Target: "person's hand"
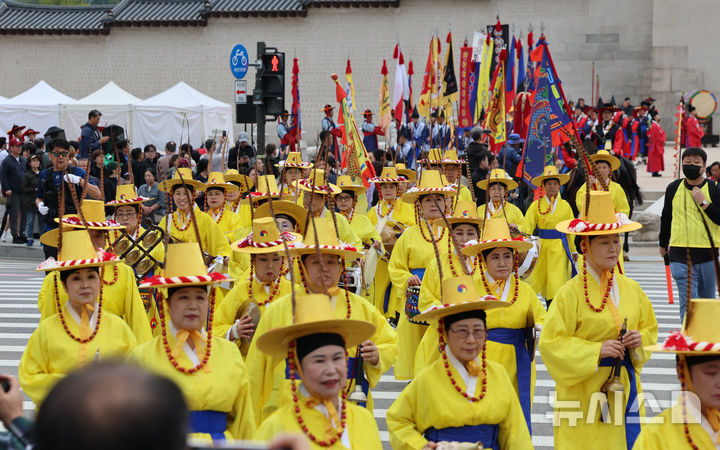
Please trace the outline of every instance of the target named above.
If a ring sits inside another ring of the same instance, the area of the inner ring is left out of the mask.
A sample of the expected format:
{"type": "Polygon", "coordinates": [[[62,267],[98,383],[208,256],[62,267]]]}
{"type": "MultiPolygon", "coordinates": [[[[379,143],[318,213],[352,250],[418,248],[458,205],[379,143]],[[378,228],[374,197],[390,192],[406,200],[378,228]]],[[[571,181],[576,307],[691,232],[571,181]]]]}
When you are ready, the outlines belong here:
{"type": "Polygon", "coordinates": [[[275,436],[269,446],[269,450],[310,450],[310,443],[304,435],[297,433],[282,433],[275,436]]]}
{"type": "Polygon", "coordinates": [[[364,361],[368,363],[371,366],[377,366],[379,363],[379,352],[377,346],[370,340],[366,340],[361,344],[361,348],[360,353],[364,361]]]}
{"type": "Polygon", "coordinates": [[[374,241],[372,245],[373,248],[379,250],[381,249],[382,243],[381,241],[374,241]]]}
{"type": "Polygon", "coordinates": [[[38,203],[37,208],[41,215],[47,215],[49,211],[49,207],[47,207],[42,201],[38,203]]]}
{"type": "Polygon", "coordinates": [[[243,337],[248,338],[252,337],[256,326],[252,323],[252,319],[249,315],[245,315],[237,320],[235,322],[232,327],[230,335],[231,339],[235,340],[239,339],[243,337]]]}
{"type": "Polygon", "coordinates": [[[23,412],[22,405],[23,400],[18,380],[14,377],[0,374],[0,378],[8,381],[10,385],[10,389],[7,393],[0,386],[0,421],[4,423],[6,426],[18,417],[22,416],[23,412]]]}
{"type": "Polygon", "coordinates": [[[702,204],[702,203],[707,200],[703,192],[702,192],[697,186],[692,189],[691,194],[693,198],[698,204],[702,204]]]}
{"type": "Polygon", "coordinates": [[[109,136],[104,136],[100,138],[99,141],[102,145],[102,143],[106,143],[110,138],[109,136]]]}
{"type": "Polygon", "coordinates": [[[638,330],[628,330],[623,337],[622,342],[623,346],[627,349],[628,348],[637,348],[641,346],[642,342],[641,335],[638,330]]]}
{"type": "Polygon", "coordinates": [[[153,211],[151,207],[143,206],[142,207],[142,213],[144,216],[148,216],[152,214],[153,211]]]}
{"type": "Polygon", "coordinates": [[[666,247],[659,247],[660,256],[664,258],[666,255],[668,251],[666,247]]]}
{"type": "Polygon", "coordinates": [[[600,359],[610,357],[615,358],[619,358],[624,356],[625,348],[622,343],[618,340],[608,340],[603,343],[601,347],[600,354],[600,359]]]}
{"type": "Polygon", "coordinates": [[[412,275],[408,280],[408,286],[420,286],[421,284],[421,279],[416,275],[412,275]]]}
{"type": "Polygon", "coordinates": [[[516,234],[516,235],[520,233],[519,229],[517,225],[513,223],[509,223],[508,225],[510,233],[512,234],[516,234]]]}
{"type": "Polygon", "coordinates": [[[83,178],[77,175],[71,174],[67,174],[64,176],[64,180],[69,183],[77,185],[81,183],[83,180],[83,178]]]}
{"type": "Polygon", "coordinates": [[[437,447],[437,443],[429,441],[428,441],[424,447],[423,446],[423,450],[434,449],[438,448],[437,447]]]}
{"type": "Polygon", "coordinates": [[[8,190],[4,192],[4,196],[7,197],[11,197],[12,195],[12,191],[10,190],[8,190]]]}
{"type": "Polygon", "coordinates": [[[588,179],[589,179],[590,184],[598,184],[598,182],[597,178],[593,175],[589,175],[588,179]]]}

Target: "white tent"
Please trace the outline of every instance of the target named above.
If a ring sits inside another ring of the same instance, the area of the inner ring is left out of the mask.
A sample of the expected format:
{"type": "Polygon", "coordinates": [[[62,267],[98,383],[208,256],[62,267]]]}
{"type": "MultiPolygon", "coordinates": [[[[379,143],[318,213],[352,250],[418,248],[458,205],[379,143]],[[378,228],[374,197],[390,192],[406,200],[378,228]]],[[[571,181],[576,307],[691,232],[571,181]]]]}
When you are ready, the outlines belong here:
{"type": "Polygon", "coordinates": [[[184,82],[180,82],[168,90],[135,104],[133,108],[132,131],[130,135],[134,145],[141,146],[152,143],[161,148],[165,142],[172,140],[177,143],[186,142],[189,133],[191,144],[195,146],[206,138],[214,130],[226,130],[232,135],[233,119],[233,113],[230,105],[214,99],[192,88],[184,82]]]}
{"type": "MultiPolygon", "coordinates": [[[[43,135],[48,128],[60,125],[60,105],[65,104],[73,104],[75,100],[56,90],[43,81],[39,81],[36,85],[24,92],[12,98],[0,102],[0,130],[9,130],[13,124],[23,125],[38,130],[43,135]]],[[[72,132],[65,133],[69,139],[76,138],[72,132]]],[[[77,133],[79,137],[79,128],[77,133]]]]}
{"type": "Polygon", "coordinates": [[[111,81],[93,93],[73,103],[61,105],[60,127],[65,129],[68,136],[75,136],[75,133],[80,134],[80,127],[87,122],[89,110],[98,109],[102,114],[100,126],[115,124],[123,127],[126,131],[126,135],[130,135],[132,128],[132,106],[141,100],[111,81]]]}

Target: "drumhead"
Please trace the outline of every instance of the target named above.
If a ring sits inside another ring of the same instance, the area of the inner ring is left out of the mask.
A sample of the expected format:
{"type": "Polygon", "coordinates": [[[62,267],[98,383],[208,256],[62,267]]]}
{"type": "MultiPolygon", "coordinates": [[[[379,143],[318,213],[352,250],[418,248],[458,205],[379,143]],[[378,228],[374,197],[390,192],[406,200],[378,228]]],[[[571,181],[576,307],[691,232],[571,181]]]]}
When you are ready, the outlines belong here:
{"type": "Polygon", "coordinates": [[[697,117],[701,119],[706,119],[713,115],[717,107],[717,101],[714,95],[710,91],[704,90],[700,90],[691,95],[689,103],[696,108],[697,117]]]}
{"type": "Polygon", "coordinates": [[[369,289],[373,282],[377,268],[378,258],[378,251],[371,247],[366,252],[363,270],[363,286],[365,289],[369,289]]]}

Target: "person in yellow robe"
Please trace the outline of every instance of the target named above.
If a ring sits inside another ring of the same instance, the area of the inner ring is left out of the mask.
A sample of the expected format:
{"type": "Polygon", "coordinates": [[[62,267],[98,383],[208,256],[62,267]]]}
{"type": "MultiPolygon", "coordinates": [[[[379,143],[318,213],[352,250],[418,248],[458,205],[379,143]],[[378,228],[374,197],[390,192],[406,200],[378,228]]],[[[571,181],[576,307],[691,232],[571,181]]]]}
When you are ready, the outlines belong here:
{"type": "Polygon", "coordinates": [[[576,252],[574,239],[556,230],[555,225],[560,222],[574,218],[573,212],[569,203],[559,196],[560,186],[566,183],[569,179],[568,174],[559,174],[555,165],[545,167],[542,174],[532,179],[531,184],[544,189],[544,195],[533,202],[528,209],[525,215],[527,226],[531,234],[540,238],[540,249],[537,262],[529,278],[529,282],[535,291],[544,297],[548,307],[561,286],[577,273],[572,255],[576,252]]]}
{"type": "Polygon", "coordinates": [[[223,234],[222,230],[209,215],[199,209],[195,203],[195,192],[204,190],[205,185],[199,181],[193,179],[189,168],[178,168],[173,178],[160,182],[157,189],[171,194],[172,202],[176,207],[175,211],[170,210],[164,220],[164,229],[174,238],[181,242],[197,242],[196,229],[199,235],[203,251],[213,257],[229,257],[231,253],[228,241],[223,234]],[[193,217],[197,224],[197,229],[193,224],[193,217]]]}
{"type": "Polygon", "coordinates": [[[395,163],[394,166],[398,175],[404,179],[398,185],[397,197],[401,197],[416,181],[417,177],[416,171],[412,169],[408,169],[404,163],[395,163]]]}
{"type": "MultiPolygon", "coordinates": [[[[124,319],[135,335],[138,344],[151,339],[155,312],[152,298],[143,299],[139,292],[133,268],[118,260],[104,267],[102,278],[105,310],[124,319]]],[[[106,249],[108,233],[124,227],[113,220],[105,220],[103,201],[85,199],[82,204],[81,209],[93,245],[97,248],[106,249]]],[[[57,291],[54,287],[60,278],[58,272],[51,272],[45,278],[38,294],[38,308],[41,314],[41,321],[58,313],[56,295],[61,305],[66,304],[68,297],[63,285],[58,283],[57,291]]],[[[66,230],[85,228],[81,218],[75,215],[63,217],[61,226],[66,230]]],[[[57,246],[59,229],[53,229],[41,235],[41,242],[52,247],[57,246]]]]}
{"type": "Polygon", "coordinates": [[[479,296],[469,275],[443,279],[443,305],[438,305],[417,316],[419,320],[429,321],[438,331],[435,351],[440,355],[433,363],[421,371],[400,394],[387,411],[387,421],[392,449],[398,450],[417,450],[435,448],[441,442],[479,443],[478,448],[507,449],[532,449],[533,445],[517,398],[513,393],[511,381],[501,365],[487,357],[485,348],[488,330],[485,310],[507,310],[507,303],[479,296]]]}
{"type": "Polygon", "coordinates": [[[239,218],[241,228],[247,228],[251,227],[252,221],[252,213],[249,201],[245,198],[254,187],[254,183],[250,177],[241,174],[235,169],[227,169],[224,175],[226,181],[233,184],[239,188],[235,191],[231,191],[227,193],[227,202],[231,209],[239,218]]]}
{"type": "Polygon", "coordinates": [[[232,249],[237,252],[249,254],[251,259],[251,271],[250,276],[238,281],[224,298],[215,316],[214,333],[241,346],[241,352],[246,355],[258,320],[272,301],[291,293],[291,282],[282,275],[285,262],[283,241],[289,244],[301,237],[288,232],[280,233],[272,217],[264,217],[253,220],[253,231],[246,238],[231,245],[232,249]]]}
{"type": "Polygon", "coordinates": [[[560,448],[574,448],[579,441],[588,449],[631,448],[640,430],[639,421],[644,414],[644,404],[637,405],[637,397],[642,391],[640,377],[643,364],[650,358],[650,352],[643,350],[643,346],[656,344],[658,327],[652,305],[638,283],[615,271],[620,251],[620,234],[641,228],[639,224],[614,211],[611,194],[604,191],[592,191],[587,216],[556,224],[557,231],[582,236],[581,249],[585,256],[581,272],[561,287],[546,316],[539,342],[539,350],[545,365],[556,384],[554,431],[555,447],[560,448]],[[607,394],[611,419],[603,423],[597,394],[611,375],[612,367],[619,357],[622,363],[619,376],[625,393],[607,394]],[[579,405],[570,412],[583,414],[581,420],[571,420],[562,406],[569,401],[579,405]],[[625,325],[626,331],[621,341],[618,336],[625,325]]]}
{"type": "Polygon", "coordinates": [[[206,212],[220,228],[228,242],[233,242],[241,238],[242,226],[240,217],[228,206],[227,199],[228,194],[239,190],[236,185],[226,181],[222,172],[209,172],[208,179],[205,188],[205,200],[207,205],[206,212]]]}
{"type": "Polygon", "coordinates": [[[402,196],[405,201],[415,203],[418,224],[407,229],[396,242],[388,266],[392,287],[390,300],[392,307],[399,312],[398,332],[400,356],[394,372],[396,379],[403,380],[412,378],[414,371],[414,361],[416,350],[427,326],[409,322],[406,312],[406,293],[409,287],[420,287],[426,269],[432,259],[438,258],[440,249],[446,249],[449,232],[445,227],[433,225],[434,220],[442,217],[450,205],[450,199],[456,192],[442,184],[440,172],[432,170],[424,170],[418,184],[402,196]]]}
{"type": "Polygon", "coordinates": [[[307,221],[307,211],[301,206],[296,203],[285,200],[274,200],[271,206],[270,202],[266,202],[258,206],[255,210],[255,218],[269,217],[274,218],[278,229],[282,232],[296,233],[302,235],[304,234],[306,219],[307,221]]]}
{"type": "Polygon", "coordinates": [[[485,221],[480,243],[467,246],[462,250],[464,254],[481,258],[483,270],[480,271],[482,287],[480,292],[508,303],[509,307],[488,312],[487,322],[488,334],[488,358],[501,364],[506,370],[517,393],[529,429],[531,432],[531,412],[534,395],[535,379],[535,345],[534,336],[542,327],[546,312],[537,295],[530,285],[518,278],[519,253],[529,250],[533,244],[521,238],[512,238],[508,224],[502,217],[485,221]]]}
{"type": "Polygon", "coordinates": [[[338,318],[327,294],[298,295],[294,315],[289,322],[282,327],[270,330],[258,337],[257,348],[274,360],[288,360],[292,397],[264,421],[254,436],[259,440],[271,440],[275,435],[285,432],[301,432],[309,441],[311,449],[360,449],[381,450],[382,446],[376,422],[370,410],[350,401],[345,390],[348,378],[352,376],[348,369],[349,363],[345,348],[354,348],[371,339],[376,327],[372,322],[355,319],[338,318]]]}
{"type": "Polygon", "coordinates": [[[475,185],[487,192],[488,198],[486,203],[478,207],[478,216],[486,220],[492,218],[504,218],[510,226],[511,232],[515,235],[522,233],[528,234],[533,230],[529,230],[524,216],[521,210],[513,204],[507,201],[508,192],[517,188],[517,183],[502,169],[493,169],[487,179],[478,181],[475,185]]]}
{"type": "Polygon", "coordinates": [[[373,183],[380,199],[377,204],[370,209],[367,215],[375,229],[381,236],[385,251],[384,256],[378,260],[374,282],[373,303],[385,316],[397,325],[401,311],[396,304],[390,302],[392,285],[389,278],[388,265],[389,259],[397,240],[406,229],[415,223],[414,213],[411,205],[399,199],[399,191],[404,179],[399,176],[394,167],[384,167],[382,173],[377,177],[370,178],[368,182],[373,183]]]}
{"type": "Polygon", "coordinates": [[[40,264],[36,270],[58,272],[57,278],[50,275],[46,278],[54,280],[51,289],[60,289],[60,284],[69,297],[63,302],[56,295],[54,301],[58,306],[57,313],[41,321],[37,329],[32,333],[19,364],[19,379],[23,391],[36,405],[40,405],[51,388],[66,375],[78,367],[100,359],[124,356],[136,346],[137,342],[133,333],[123,320],[103,308],[106,295],[99,273],[119,261],[115,255],[95,248],[86,230],[63,230],[58,260],[51,258],[40,264]]]}
{"type": "Polygon", "coordinates": [[[428,155],[427,159],[423,160],[425,169],[441,171],[445,177],[450,188],[459,192],[455,198],[452,209],[454,210],[457,201],[472,201],[472,195],[468,187],[461,184],[462,176],[462,168],[466,161],[459,159],[456,149],[448,149],[443,153],[441,149],[431,149],[428,155]]]}
{"type": "Polygon", "coordinates": [[[303,178],[303,170],[311,169],[314,165],[310,162],[306,162],[302,160],[301,153],[299,152],[289,152],[285,161],[284,160],[275,166],[281,169],[280,179],[282,199],[296,202],[301,201],[301,194],[297,188],[295,183],[303,178]]]}
{"type": "Polygon", "coordinates": [[[152,372],[165,376],[178,385],[183,392],[190,412],[189,423],[191,437],[207,441],[222,442],[228,439],[251,439],[255,431],[255,422],[250,400],[250,388],[247,371],[241,353],[233,343],[213,335],[212,326],[215,303],[215,291],[212,285],[227,279],[227,275],[215,272],[208,275],[198,243],[169,243],[167,250],[167,262],[161,274],[143,280],[141,287],[152,287],[167,290],[167,298],[160,299],[158,306],[162,334],[150,341],[139,345],[128,357],[152,372]]]}
{"type": "Polygon", "coordinates": [[[715,449],[720,448],[720,362],[720,333],[718,333],[717,318],[720,314],[720,303],[715,299],[694,299],[688,302],[689,311],[682,329],[671,333],[664,343],[654,346],[648,346],[645,350],[667,353],[675,353],[678,376],[683,391],[674,405],[654,418],[648,420],[643,426],[633,448],[639,450],[671,450],[683,448],[700,449],[715,449]]]}
{"type": "MultiPolygon", "coordinates": [[[[370,391],[379,381],[381,375],[391,368],[397,358],[397,334],[381,314],[364,298],[337,287],[344,268],[342,261],[356,258],[360,255],[355,247],[337,241],[331,218],[316,218],[311,221],[302,242],[294,242],[291,250],[301,269],[301,281],[307,294],[329,293],[335,316],[340,319],[347,318],[368,321],[375,325],[376,331],[358,347],[348,347],[349,366],[354,367],[360,362],[356,357],[361,355],[364,375],[361,382],[361,388],[368,398],[368,408],[372,409],[372,396],[370,391]]],[[[252,395],[256,418],[261,421],[267,418],[277,407],[290,399],[289,379],[284,358],[272,357],[260,352],[253,339],[246,360],[253,388],[252,395]]],[[[293,296],[287,295],[272,302],[262,316],[256,330],[256,335],[261,336],[268,330],[292,324],[293,296]]],[[[355,386],[355,378],[348,383],[347,392],[352,392],[355,386]]]]}

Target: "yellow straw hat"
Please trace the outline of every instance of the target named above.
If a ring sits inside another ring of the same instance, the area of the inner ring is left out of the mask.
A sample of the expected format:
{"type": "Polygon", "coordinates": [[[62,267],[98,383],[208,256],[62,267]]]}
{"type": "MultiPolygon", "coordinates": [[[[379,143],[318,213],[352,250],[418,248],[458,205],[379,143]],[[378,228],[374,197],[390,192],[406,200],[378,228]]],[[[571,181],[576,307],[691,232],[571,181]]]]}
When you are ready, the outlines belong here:
{"type": "Polygon", "coordinates": [[[294,202],[286,200],[274,200],[272,203],[272,210],[269,202],[264,203],[255,209],[255,218],[267,217],[271,218],[273,217],[272,212],[274,211],[275,215],[286,215],[295,220],[299,233],[303,234],[304,232],[307,215],[307,210],[301,206],[294,202]]]}
{"type": "Polygon", "coordinates": [[[587,217],[562,221],[555,226],[555,229],[563,233],[579,235],[601,235],[618,234],[638,230],[643,226],[640,223],[632,221],[623,213],[615,213],[611,192],[605,191],[591,191],[587,217]]]}
{"type": "Polygon", "coordinates": [[[482,240],[476,244],[469,245],[462,249],[463,254],[470,256],[474,256],[486,249],[497,248],[510,248],[522,252],[528,251],[534,245],[521,237],[515,238],[511,237],[507,221],[503,218],[494,218],[486,220],[482,235],[482,240]]]}
{"type": "Polygon", "coordinates": [[[190,286],[199,286],[208,285],[225,281],[230,279],[227,275],[217,272],[208,273],[198,244],[194,242],[187,243],[169,243],[166,249],[165,267],[161,271],[163,275],[157,275],[144,279],[138,288],[168,288],[190,286]]]}
{"type": "Polygon", "coordinates": [[[239,188],[244,192],[250,191],[254,185],[254,182],[249,176],[240,174],[236,169],[227,169],[224,175],[226,182],[232,182],[240,184],[239,188]]]}
{"type": "Polygon", "coordinates": [[[287,354],[290,343],[302,337],[319,333],[329,333],[338,334],[344,338],[346,348],[353,348],[370,338],[375,331],[375,325],[367,321],[352,319],[338,319],[335,315],[333,307],[328,296],[321,294],[312,294],[297,297],[295,303],[295,315],[293,324],[283,327],[270,330],[257,338],[256,345],[260,351],[277,358],[284,358],[287,354]]]}
{"type": "Polygon", "coordinates": [[[202,182],[193,179],[193,175],[191,169],[186,167],[176,168],[173,178],[163,181],[158,184],[158,189],[164,192],[171,193],[174,186],[183,184],[183,181],[188,186],[192,188],[196,191],[203,191],[205,186],[202,182]]]}
{"type": "Polygon", "coordinates": [[[505,185],[508,191],[515,189],[518,185],[504,170],[499,168],[497,169],[493,169],[489,175],[488,179],[477,181],[476,186],[487,191],[489,184],[494,183],[500,183],[505,185]]]}
{"type": "Polygon", "coordinates": [[[340,242],[337,237],[334,225],[331,218],[327,217],[320,217],[310,221],[302,241],[296,241],[290,247],[290,252],[294,256],[317,253],[328,254],[334,254],[347,259],[354,259],[363,257],[363,253],[359,252],[355,247],[349,244],[340,242]],[[316,233],[318,241],[315,238],[316,233]]]}
{"type": "Polygon", "coordinates": [[[249,193],[249,198],[254,201],[256,201],[268,198],[268,193],[272,199],[280,199],[281,193],[278,187],[275,177],[271,175],[263,175],[258,177],[258,181],[256,191],[249,193]]]}
{"type": "Polygon", "coordinates": [[[560,174],[557,169],[557,167],[553,165],[549,165],[544,167],[542,174],[531,179],[531,183],[536,186],[539,187],[543,186],[543,182],[548,179],[558,179],[560,186],[568,182],[570,178],[568,174],[560,174]]]}
{"type": "Polygon", "coordinates": [[[289,152],[285,161],[281,161],[281,162],[275,165],[276,167],[293,168],[301,168],[301,169],[313,167],[313,163],[307,162],[302,161],[301,152],[289,152]]]}
{"type": "MultiPolygon", "coordinates": [[[[62,245],[57,259],[50,257],[37,266],[36,271],[60,271],[84,268],[98,267],[103,265],[112,264],[120,261],[118,257],[114,254],[101,249],[96,249],[93,244],[89,234],[86,230],[71,230],[65,231],[64,228],[62,236],[62,245]]],[[[54,246],[57,247],[59,241],[55,240],[54,246]]],[[[58,235],[56,231],[55,235],[57,240],[58,235]]]]}
{"type": "Polygon", "coordinates": [[[403,200],[410,203],[414,203],[419,196],[431,194],[439,194],[447,196],[454,196],[458,193],[453,189],[443,182],[442,177],[440,172],[436,170],[424,170],[422,173],[418,184],[407,191],[402,197],[403,200]]]}
{"type": "Polygon", "coordinates": [[[329,183],[326,178],[326,174],[324,170],[320,169],[314,169],[310,171],[310,175],[308,178],[297,180],[293,183],[295,188],[296,187],[301,190],[321,194],[337,194],[341,192],[339,188],[333,184],[329,183]]]}
{"type": "Polygon", "coordinates": [[[349,190],[355,192],[357,196],[357,192],[364,192],[368,189],[361,184],[355,183],[352,176],[346,175],[341,175],[337,177],[336,186],[341,189],[341,191],[349,190]]]}
{"type": "MultiPolygon", "coordinates": [[[[475,202],[464,200],[459,200],[456,205],[453,214],[446,216],[447,222],[451,225],[458,223],[469,224],[474,224],[481,228],[484,220],[477,215],[477,209],[475,202]]],[[[446,220],[440,218],[433,221],[433,225],[444,227],[446,226],[446,220]]]]}
{"type": "Polygon", "coordinates": [[[443,164],[443,153],[441,149],[438,148],[434,148],[429,150],[426,158],[418,160],[418,163],[425,164],[443,164]]]}
{"type": "Polygon", "coordinates": [[[600,150],[594,154],[589,157],[595,162],[602,161],[607,162],[611,166],[611,170],[614,171],[618,169],[621,165],[620,160],[616,157],[612,155],[606,150],[600,150]]]}
{"type": "Polygon", "coordinates": [[[419,321],[424,322],[432,320],[438,320],[448,316],[474,310],[486,310],[501,307],[511,306],[509,302],[500,301],[491,295],[481,296],[477,293],[472,276],[466,275],[462,276],[447,278],[442,281],[442,288],[441,288],[443,304],[434,306],[414,317],[413,321],[419,321]]]}
{"type": "Polygon", "coordinates": [[[115,199],[105,203],[105,205],[118,207],[121,206],[127,206],[140,204],[151,199],[144,197],[138,195],[134,184],[127,184],[123,185],[117,185],[115,199]]]}
{"type": "Polygon", "coordinates": [[[400,175],[406,178],[408,182],[415,182],[417,175],[415,170],[408,169],[404,163],[396,163],[394,166],[398,175],[400,175]]]}
{"type": "Polygon", "coordinates": [[[720,329],[716,320],[720,315],[720,302],[716,299],[692,299],[688,304],[683,328],[679,331],[672,332],[662,344],[644,347],[648,351],[668,353],[674,353],[687,356],[696,356],[716,354],[720,356],[720,329]]]}
{"type": "Polygon", "coordinates": [[[396,167],[383,167],[381,174],[368,180],[371,183],[397,183],[405,181],[399,177],[397,172],[396,167]]]}
{"type": "MultiPolygon", "coordinates": [[[[88,229],[97,230],[101,230],[124,229],[126,227],[111,219],[106,219],[105,212],[105,205],[102,201],[86,199],[81,202],[81,209],[88,229]]],[[[86,227],[78,213],[63,217],[63,223],[74,228],[86,228],[86,227]]],[[[56,217],[55,222],[59,221],[56,217]]]]}
{"type": "Polygon", "coordinates": [[[464,164],[465,161],[459,158],[456,149],[450,149],[445,151],[442,159],[442,163],[446,165],[457,165],[464,164]]]}
{"type": "Polygon", "coordinates": [[[208,180],[206,184],[205,191],[211,188],[218,188],[223,189],[226,193],[238,191],[239,187],[231,183],[227,182],[223,173],[219,171],[214,171],[208,173],[208,180]]]}
{"type": "Polygon", "coordinates": [[[300,235],[293,234],[288,232],[280,233],[274,220],[270,217],[264,217],[253,220],[252,226],[252,230],[247,237],[232,244],[231,248],[239,253],[258,254],[273,253],[283,251],[284,247],[283,240],[289,244],[299,239],[300,235]]]}

